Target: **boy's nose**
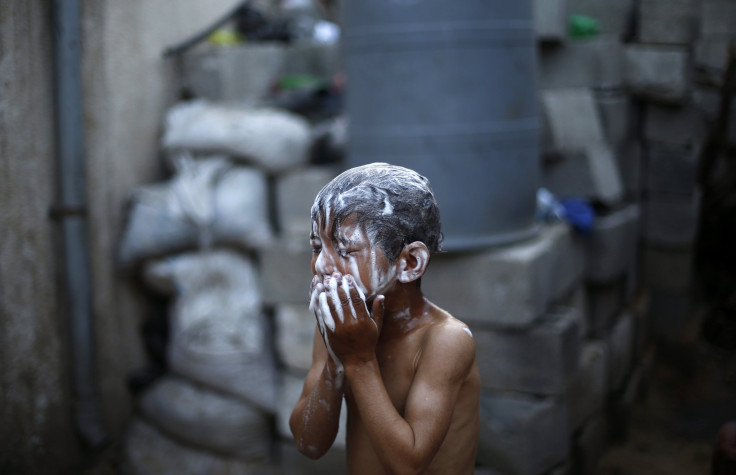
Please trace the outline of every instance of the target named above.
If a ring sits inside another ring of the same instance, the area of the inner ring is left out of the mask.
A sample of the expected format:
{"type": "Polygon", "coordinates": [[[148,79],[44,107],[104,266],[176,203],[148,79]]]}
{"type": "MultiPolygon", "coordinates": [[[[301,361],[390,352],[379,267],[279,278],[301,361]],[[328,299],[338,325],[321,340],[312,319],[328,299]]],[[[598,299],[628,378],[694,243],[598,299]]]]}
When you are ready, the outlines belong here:
{"type": "Polygon", "coordinates": [[[315,270],[318,275],[326,276],[333,274],[337,270],[335,267],[335,262],[332,256],[324,249],[322,249],[319,254],[316,261],[315,266],[315,270]]]}

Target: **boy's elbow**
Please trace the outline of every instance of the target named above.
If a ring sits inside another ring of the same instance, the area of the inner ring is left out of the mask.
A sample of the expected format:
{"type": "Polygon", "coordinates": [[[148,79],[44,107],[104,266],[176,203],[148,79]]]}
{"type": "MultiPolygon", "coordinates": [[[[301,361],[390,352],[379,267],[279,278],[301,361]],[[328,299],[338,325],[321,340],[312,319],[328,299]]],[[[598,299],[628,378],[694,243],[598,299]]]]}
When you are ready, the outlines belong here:
{"type": "Polygon", "coordinates": [[[295,444],[298,451],[305,456],[313,460],[316,460],[322,457],[327,452],[328,448],[322,448],[306,443],[302,440],[295,440],[295,444]]]}

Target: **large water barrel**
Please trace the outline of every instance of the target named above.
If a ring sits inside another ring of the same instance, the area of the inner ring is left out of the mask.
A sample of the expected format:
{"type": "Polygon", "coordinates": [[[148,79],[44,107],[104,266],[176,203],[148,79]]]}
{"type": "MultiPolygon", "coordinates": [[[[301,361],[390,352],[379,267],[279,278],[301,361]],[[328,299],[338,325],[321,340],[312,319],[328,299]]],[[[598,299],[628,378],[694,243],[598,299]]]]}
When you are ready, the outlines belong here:
{"type": "Polygon", "coordinates": [[[539,180],[539,124],[536,79],[535,41],[530,0],[343,0],[343,52],[348,81],[347,104],[350,121],[347,163],[352,166],[381,161],[412,168],[430,179],[439,203],[447,250],[468,250],[525,239],[535,233],[536,192],[539,180]]]}

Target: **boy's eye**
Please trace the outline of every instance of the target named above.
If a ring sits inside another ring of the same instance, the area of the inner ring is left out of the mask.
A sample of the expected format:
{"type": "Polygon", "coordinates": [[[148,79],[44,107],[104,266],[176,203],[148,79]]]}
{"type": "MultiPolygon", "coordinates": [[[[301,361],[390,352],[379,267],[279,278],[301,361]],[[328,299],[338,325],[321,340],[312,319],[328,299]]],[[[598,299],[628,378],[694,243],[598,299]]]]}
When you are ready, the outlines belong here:
{"type": "Polygon", "coordinates": [[[350,253],[349,251],[340,249],[338,252],[341,257],[345,258],[349,257],[350,253]]]}
{"type": "Polygon", "coordinates": [[[312,253],[315,254],[319,254],[321,250],[321,246],[313,246],[312,249],[312,253]]]}

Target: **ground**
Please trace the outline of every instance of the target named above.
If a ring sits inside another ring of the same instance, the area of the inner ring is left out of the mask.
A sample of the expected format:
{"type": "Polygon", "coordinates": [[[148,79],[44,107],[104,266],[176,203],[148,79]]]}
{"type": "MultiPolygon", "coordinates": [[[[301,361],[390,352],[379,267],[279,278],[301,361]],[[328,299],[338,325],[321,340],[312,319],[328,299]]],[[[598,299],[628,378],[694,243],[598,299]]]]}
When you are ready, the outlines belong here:
{"type": "Polygon", "coordinates": [[[736,420],[736,345],[721,345],[717,342],[710,341],[700,332],[693,342],[676,346],[657,345],[650,381],[642,399],[635,404],[631,412],[628,434],[625,442],[611,445],[598,465],[597,475],[680,475],[709,474],[713,445],[718,430],[723,423],[729,420],[736,420]]]}

